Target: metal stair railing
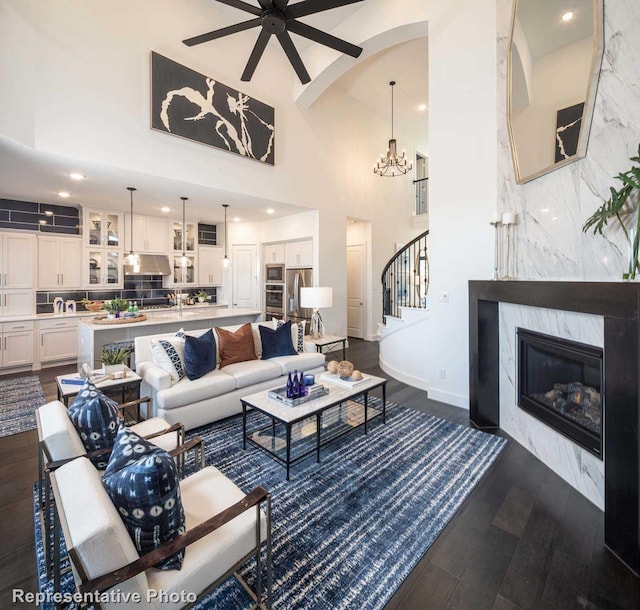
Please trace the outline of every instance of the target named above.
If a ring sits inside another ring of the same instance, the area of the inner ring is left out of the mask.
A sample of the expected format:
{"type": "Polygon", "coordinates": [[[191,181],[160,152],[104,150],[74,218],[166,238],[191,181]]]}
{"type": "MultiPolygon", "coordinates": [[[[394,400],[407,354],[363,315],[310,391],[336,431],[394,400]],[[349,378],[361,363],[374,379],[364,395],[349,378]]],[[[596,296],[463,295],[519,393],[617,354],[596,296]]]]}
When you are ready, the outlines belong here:
{"type": "Polygon", "coordinates": [[[429,234],[427,230],[408,243],[389,260],[381,274],[383,303],[383,322],[386,322],[386,316],[400,317],[400,307],[426,308],[426,300],[429,284],[429,267],[427,249],[427,238],[429,234]]]}

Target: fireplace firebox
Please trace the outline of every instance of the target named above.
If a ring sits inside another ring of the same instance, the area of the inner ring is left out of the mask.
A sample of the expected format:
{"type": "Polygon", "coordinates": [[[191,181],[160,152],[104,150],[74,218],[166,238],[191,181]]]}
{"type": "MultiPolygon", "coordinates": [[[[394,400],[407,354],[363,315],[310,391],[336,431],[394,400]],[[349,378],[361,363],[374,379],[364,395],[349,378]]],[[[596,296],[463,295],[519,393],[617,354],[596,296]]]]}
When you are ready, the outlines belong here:
{"type": "Polygon", "coordinates": [[[518,406],[593,454],[602,459],[603,382],[603,350],[597,347],[518,328],[518,406]]]}

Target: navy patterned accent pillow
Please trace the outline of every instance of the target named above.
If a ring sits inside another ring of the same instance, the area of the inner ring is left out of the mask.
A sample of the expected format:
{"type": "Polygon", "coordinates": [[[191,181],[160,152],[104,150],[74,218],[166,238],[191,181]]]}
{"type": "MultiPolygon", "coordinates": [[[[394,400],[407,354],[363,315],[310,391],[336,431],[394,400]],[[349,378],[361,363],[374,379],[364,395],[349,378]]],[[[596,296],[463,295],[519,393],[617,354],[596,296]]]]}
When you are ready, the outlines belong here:
{"type": "MultiPolygon", "coordinates": [[[[167,452],[136,434],[122,425],[118,433],[108,465],[103,477],[103,483],[111,499],[118,511],[140,555],[144,555],[180,535],[185,533],[185,517],[180,495],[179,478],[175,462],[167,452]]],[[[165,570],[181,568],[184,557],[184,549],[153,566],[165,570]]]]}
{"type": "MultiPolygon", "coordinates": [[[[81,388],[77,396],[68,409],[68,414],[83,443],[87,453],[113,447],[116,438],[120,421],[117,403],[103,394],[91,381],[87,380],[81,388]]],[[[106,467],[109,457],[108,453],[100,456],[90,458],[95,467],[103,471],[106,467]]]]}
{"type": "MultiPolygon", "coordinates": [[[[295,323],[291,325],[292,333],[292,338],[295,348],[298,353],[304,352],[304,341],[305,321],[300,323],[295,323]]],[[[277,320],[276,324],[276,328],[279,328],[286,323],[282,320],[277,320]]]]}

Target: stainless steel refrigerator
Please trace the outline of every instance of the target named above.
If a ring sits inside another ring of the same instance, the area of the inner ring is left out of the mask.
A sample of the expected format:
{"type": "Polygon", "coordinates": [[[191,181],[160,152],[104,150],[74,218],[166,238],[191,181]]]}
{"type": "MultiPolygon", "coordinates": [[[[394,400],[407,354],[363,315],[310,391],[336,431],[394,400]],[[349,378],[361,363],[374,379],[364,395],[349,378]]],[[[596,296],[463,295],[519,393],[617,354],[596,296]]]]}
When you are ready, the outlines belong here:
{"type": "Polygon", "coordinates": [[[286,319],[295,322],[306,320],[310,320],[312,313],[312,308],[302,308],[300,305],[300,289],[303,287],[313,287],[313,271],[309,268],[305,269],[287,269],[286,274],[286,319]]]}

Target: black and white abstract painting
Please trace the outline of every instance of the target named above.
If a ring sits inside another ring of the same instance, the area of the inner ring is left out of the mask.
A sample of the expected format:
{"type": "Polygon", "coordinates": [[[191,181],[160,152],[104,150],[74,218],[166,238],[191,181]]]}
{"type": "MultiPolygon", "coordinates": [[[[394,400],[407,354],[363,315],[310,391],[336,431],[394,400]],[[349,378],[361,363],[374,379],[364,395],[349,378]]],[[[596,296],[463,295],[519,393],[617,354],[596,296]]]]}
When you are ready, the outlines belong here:
{"type": "Polygon", "coordinates": [[[556,146],[555,151],[555,162],[557,163],[576,155],[577,151],[585,104],[583,102],[557,111],[556,146]]]}
{"type": "Polygon", "coordinates": [[[274,108],[249,96],[152,51],[151,62],[151,128],[162,131],[274,165],[274,108]]]}

